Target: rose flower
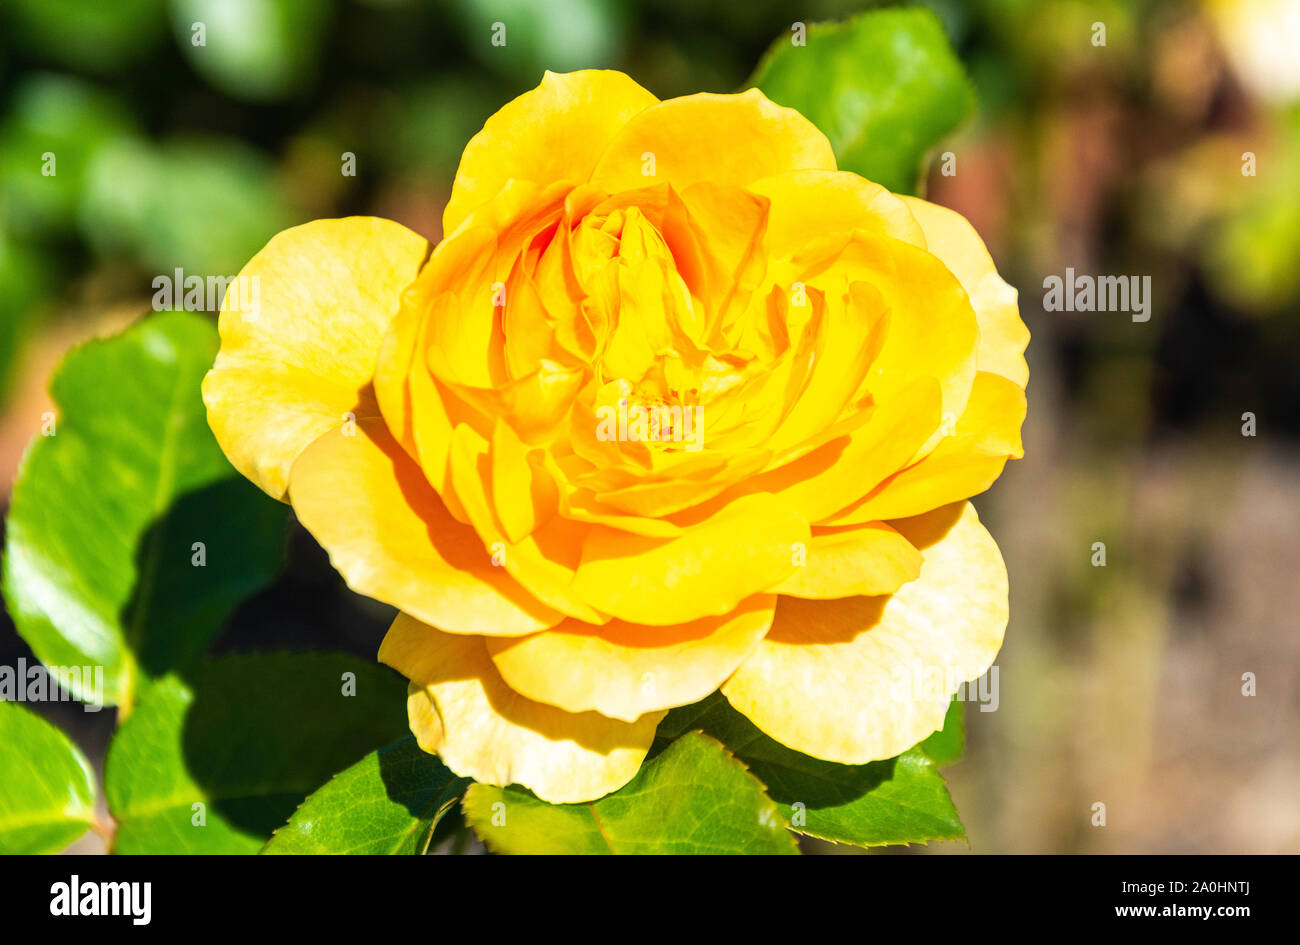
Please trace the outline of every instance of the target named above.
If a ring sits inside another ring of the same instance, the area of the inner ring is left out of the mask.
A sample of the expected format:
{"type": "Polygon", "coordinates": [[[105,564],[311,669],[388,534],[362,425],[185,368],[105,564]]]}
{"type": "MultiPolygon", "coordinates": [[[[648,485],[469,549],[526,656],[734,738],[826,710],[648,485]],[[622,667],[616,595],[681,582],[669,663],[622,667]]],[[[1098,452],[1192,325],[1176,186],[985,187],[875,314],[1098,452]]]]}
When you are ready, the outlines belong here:
{"type": "Polygon", "coordinates": [[[897,755],[941,726],[952,691],[991,666],[1007,623],[1007,577],[998,549],[966,499],[986,489],[1021,449],[1028,333],[980,238],[960,215],[838,170],[827,138],[796,111],[775,105],[758,91],[659,100],[620,72],[556,74],[499,110],[464,149],[436,248],[399,224],[373,217],[315,221],[278,234],[241,272],[258,285],[257,305],[227,304],[220,315],[221,350],[203,388],[211,426],[232,464],[274,498],[287,500],[352,589],[400,609],[378,656],[409,678],[408,721],[419,743],[458,774],[495,785],[522,784],[549,802],[587,801],[617,789],[636,773],[667,710],[721,691],[732,706],[778,742],[814,757],[852,765],[897,755]]]}

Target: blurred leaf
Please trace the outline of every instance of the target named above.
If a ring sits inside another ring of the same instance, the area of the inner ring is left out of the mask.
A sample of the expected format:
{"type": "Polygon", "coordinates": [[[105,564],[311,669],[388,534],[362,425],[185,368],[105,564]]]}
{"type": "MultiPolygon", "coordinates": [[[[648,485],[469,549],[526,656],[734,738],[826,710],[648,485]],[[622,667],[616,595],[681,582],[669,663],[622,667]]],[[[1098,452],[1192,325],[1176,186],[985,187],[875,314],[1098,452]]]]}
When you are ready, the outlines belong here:
{"type": "Polygon", "coordinates": [[[980,0],[985,36],[995,39],[1003,69],[1022,71],[1028,84],[1021,90],[1030,96],[1042,91],[1041,85],[1070,77],[1078,78],[1096,66],[1099,53],[1104,48],[1105,71],[1114,78],[1130,71],[1135,77],[1149,74],[1155,50],[1142,27],[1145,11],[1160,0],[980,0]],[[1093,46],[1094,24],[1105,24],[1105,47],[1093,46]]]}
{"type": "Polygon", "coordinates": [[[452,0],[451,7],[463,26],[465,45],[476,58],[488,66],[536,84],[545,69],[559,72],[614,66],[620,52],[626,27],[626,5],[618,0],[550,0],[543,4],[530,0],[495,0],[490,4],[477,0],[452,0]],[[504,25],[504,43],[492,41],[502,35],[497,24],[504,25]]]}
{"type": "Polygon", "coordinates": [[[424,854],[435,827],[470,782],[454,775],[434,756],[421,750],[413,737],[409,736],[370,754],[310,795],[262,851],[268,854],[424,854]]]}
{"type": "Polygon", "coordinates": [[[235,97],[259,101],[280,99],[302,89],[314,75],[333,4],[324,0],[171,0],[171,14],[177,42],[195,69],[215,87],[235,97]]]}
{"type": "Polygon", "coordinates": [[[492,851],[518,854],[794,854],[798,849],[774,805],[756,779],[714,739],[693,733],[679,738],[653,759],[647,761],[635,777],[619,791],[587,804],[547,804],[519,787],[499,788],[477,783],[471,785],[462,804],[467,820],[492,851]]]}
{"type": "Polygon", "coordinates": [[[46,286],[47,276],[44,259],[28,246],[8,239],[0,230],[0,405],[4,402],[12,376],[27,337],[39,314],[36,305],[46,286]]]}
{"type": "Polygon", "coordinates": [[[1284,180],[1265,181],[1261,189],[1267,192],[1260,197],[1235,203],[1211,231],[1202,247],[1209,278],[1216,292],[1231,304],[1262,313],[1280,311],[1300,295],[1300,267],[1295,263],[1300,254],[1300,186],[1294,177],[1284,180]]]}
{"type": "Polygon", "coordinates": [[[234,275],[275,234],[296,221],[277,188],[272,167],[261,154],[238,142],[223,140],[173,142],[156,149],[137,141],[119,140],[99,150],[90,164],[81,219],[87,237],[103,251],[127,250],[152,271],[170,274],[175,267],[182,268],[187,276],[234,275]]]}
{"type": "Polygon", "coordinates": [[[109,140],[134,132],[133,122],[115,98],[76,78],[52,74],[38,74],[26,77],[14,93],[9,112],[0,131],[0,204],[4,209],[7,225],[18,232],[43,232],[72,225],[85,181],[86,169],[95,150],[109,140]]]}
{"type": "Polygon", "coordinates": [[[10,702],[0,701],[0,795],[0,854],[34,854],[58,852],[82,835],[95,819],[94,811],[96,791],[93,773],[85,757],[59,729],[28,710],[10,702]]]}
{"type": "Polygon", "coordinates": [[[852,171],[900,193],[916,193],[928,152],[975,110],[973,90],[936,17],[929,10],[910,8],[866,12],[843,22],[808,24],[805,47],[792,45],[793,33],[780,37],[767,52],[750,81],[776,103],[797,109],[828,136],[841,169],[852,171]]]}
{"type": "Polygon", "coordinates": [[[380,744],[389,744],[406,731],[405,681],[382,666],[357,657],[330,653],[234,655],[210,660],[182,679],[170,676],[157,683],[113,739],[105,764],[105,794],[118,826],[114,848],[117,853],[256,853],[310,793],[380,744]],[[345,695],[346,674],[354,674],[355,695],[345,695]]]}
{"type": "Polygon", "coordinates": [[[493,89],[485,89],[481,82],[463,76],[448,78],[405,90],[399,97],[399,107],[378,143],[385,151],[391,164],[401,170],[440,172],[450,181],[466,144],[482,127],[487,118],[501,105],[493,89]]]}
{"type": "Polygon", "coordinates": [[[920,744],[920,748],[939,766],[945,766],[956,762],[962,755],[965,743],[964,710],[964,703],[955,697],[948,708],[942,728],[928,737],[920,744]]]}
{"type": "Polygon", "coordinates": [[[659,738],[674,738],[697,729],[718,739],[766,785],[769,796],[781,806],[781,815],[789,819],[793,830],[823,839],[865,846],[926,842],[932,840],[965,839],[964,831],[936,764],[917,747],[895,758],[862,765],[835,764],[798,753],[765,735],[717,694],[700,703],[671,711],[656,733],[659,738]]]}
{"type": "Polygon", "coordinates": [[[94,71],[110,71],[120,68],[151,48],[165,32],[164,0],[8,0],[6,13],[12,17],[13,30],[26,50],[52,58],[69,67],[94,71]]]}
{"type": "MultiPolygon", "coordinates": [[[[218,347],[215,326],[196,314],[168,313],[145,319],[121,335],[74,349],[56,372],[50,388],[60,413],[52,436],[37,436],[22,463],[9,510],[3,591],[18,631],[61,683],[68,681],[68,667],[104,666],[103,704],[128,703],[141,680],[192,664],[202,654],[234,604],[273,578],[284,552],[285,509],[261,493],[230,467],[208,428],[199,385],[218,347]],[[197,542],[203,543],[204,564],[196,566],[197,542]]],[[[88,701],[102,701],[72,684],[73,694],[88,701]]]]}

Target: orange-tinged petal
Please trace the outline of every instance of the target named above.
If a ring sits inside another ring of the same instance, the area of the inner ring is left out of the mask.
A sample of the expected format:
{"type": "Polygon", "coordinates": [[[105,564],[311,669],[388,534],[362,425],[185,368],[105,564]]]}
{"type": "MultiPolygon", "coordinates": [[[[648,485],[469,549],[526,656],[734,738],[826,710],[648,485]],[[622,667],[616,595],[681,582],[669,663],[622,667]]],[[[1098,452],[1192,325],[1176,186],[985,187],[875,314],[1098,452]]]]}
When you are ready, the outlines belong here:
{"type": "Polygon", "coordinates": [[[345,427],[323,435],[302,453],[291,472],[290,495],[298,519],[330,554],[331,562],[354,590],[394,605],[451,633],[524,635],[558,623],[564,616],[533,598],[502,567],[496,567],[474,529],[453,519],[414,461],[399,446],[379,418],[359,422],[351,436],[345,427]]]}
{"type": "Polygon", "coordinates": [[[618,71],[586,70],[564,74],[547,72],[538,87],[517,97],[493,115],[465,147],[454,182],[452,194],[443,217],[444,234],[451,234],[475,208],[487,202],[512,178],[546,184],[564,179],[576,183],[584,181],[618,130],[633,116],[658,102],[658,98],[618,71]]]}
{"type": "Polygon", "coordinates": [[[966,410],[958,420],[952,435],[941,440],[936,448],[922,459],[885,480],[860,501],[827,519],[830,524],[859,523],[917,515],[946,504],[976,495],[990,487],[1000,474],[1007,460],[1023,456],[1020,429],[1026,414],[1026,398],[1023,390],[1001,375],[981,372],[977,375],[966,410]]]}
{"type": "Polygon", "coordinates": [[[424,297],[430,269],[427,265],[418,280],[404,294],[402,305],[383,342],[377,360],[374,388],[380,411],[394,437],[410,455],[418,458],[426,476],[442,496],[458,519],[465,519],[448,485],[447,459],[452,431],[456,423],[468,417],[469,410],[434,378],[419,355],[428,345],[429,319],[422,316],[420,299],[424,297]]]}
{"type": "Polygon", "coordinates": [[[482,637],[448,635],[400,613],[385,638],[378,656],[422,688],[408,697],[408,717],[422,749],[435,751],[456,774],[498,786],[520,783],[548,803],[586,802],[618,789],[635,775],[653,740],[656,727],[666,712],[650,712],[629,723],[591,712],[571,713],[524,698],[504,683],[490,659],[482,637]]]}
{"type": "Polygon", "coordinates": [[[411,398],[407,380],[415,357],[417,335],[421,332],[421,320],[418,307],[406,301],[406,296],[413,293],[419,294],[420,290],[414,285],[407,289],[397,311],[386,332],[376,356],[376,364],[373,379],[373,390],[379,410],[397,441],[412,455],[416,455],[411,398]]]}
{"type": "Polygon", "coordinates": [[[976,358],[978,371],[995,373],[1005,377],[1023,389],[1028,382],[1028,367],[1023,354],[1029,341],[1029,331],[1019,316],[1016,290],[1001,278],[987,249],[972,225],[959,213],[917,198],[901,197],[924,231],[929,251],[940,258],[962,284],[969,296],[978,320],[980,334],[976,358]]]}
{"type": "Polygon", "coordinates": [[[676,538],[652,538],[598,525],[591,526],[573,582],[573,589],[600,611],[629,622],[659,626],[687,623],[700,617],[725,615],[744,599],[780,582],[794,570],[795,542],[807,542],[810,534],[807,522],[778,499],[764,492],[742,497],[676,538]]]}
{"type": "Polygon", "coordinates": [[[450,451],[453,432],[457,422],[472,412],[421,366],[410,373],[409,386],[415,453],[426,476],[459,520],[469,522],[450,481],[450,451]]]}
{"type": "Polygon", "coordinates": [[[721,689],[730,703],[772,738],[797,751],[833,762],[857,764],[896,756],[940,727],[951,696],[961,684],[987,671],[998,652],[1008,618],[1007,577],[999,551],[967,502],[897,524],[904,536],[921,549],[924,559],[919,577],[889,597],[856,597],[835,601],[812,601],[781,597],[770,634],[721,689]]]}
{"type": "Polygon", "coordinates": [[[771,622],[777,598],[769,594],[750,598],[728,614],[669,627],[649,627],[616,620],[602,626],[591,626],[570,620],[542,633],[512,640],[488,639],[488,651],[507,685],[529,698],[573,712],[593,710],[606,716],[630,722],[651,711],[694,703],[713,692],[761,641],[771,622]]]}
{"type": "Polygon", "coordinates": [[[304,448],[320,435],[344,423],[346,414],[377,415],[372,395],[367,392],[381,343],[404,289],[413,281],[427,253],[427,241],[401,225],[379,218],[354,217],[312,222],[278,233],[244,268],[224,301],[219,320],[221,346],[213,368],[203,381],[203,395],[213,433],[233,466],[274,498],[285,497],[290,467],[304,448]]]}
{"type": "Polygon", "coordinates": [[[451,445],[450,464],[453,491],[482,540],[515,579],[536,597],[554,609],[588,623],[604,623],[608,617],[596,609],[572,586],[588,525],[554,517],[542,528],[516,542],[509,539],[494,510],[492,491],[491,457],[488,441],[462,423],[454,432],[451,445]]]}
{"type": "Polygon", "coordinates": [[[502,311],[511,303],[507,284],[528,244],[560,219],[570,187],[564,181],[542,185],[529,181],[510,180],[493,198],[474,210],[459,230],[442,240],[416,284],[423,296],[410,295],[402,300],[426,305],[427,363],[442,380],[490,389],[508,380],[502,311]]]}
{"type": "Polygon", "coordinates": [[[787,171],[803,169],[835,170],[835,157],[826,136],[797,111],[774,104],[755,88],[739,94],[702,93],[668,100],[643,110],[621,127],[591,173],[591,180],[612,192],[641,188],[667,181],[679,190],[699,181],[742,186],[765,177],[787,171]],[[653,156],[653,175],[645,172],[651,169],[649,155],[653,156]]]}
{"type": "MultiPolygon", "coordinates": [[[[501,334],[499,308],[495,305],[499,270],[512,262],[509,252],[499,254],[498,234],[493,226],[472,225],[442,242],[412,288],[403,299],[403,306],[411,304],[422,310],[423,349],[417,349],[412,367],[423,370],[425,363],[420,359],[419,350],[438,357],[439,361],[452,367],[447,379],[487,387],[501,378],[493,355],[501,334]]],[[[512,184],[508,192],[489,206],[498,211],[505,202],[527,207],[537,192],[531,185],[512,184]]]]}
{"type": "Polygon", "coordinates": [[[542,365],[530,376],[510,381],[505,370],[504,338],[497,292],[503,291],[518,251],[565,204],[560,184],[543,188],[530,182],[513,181],[473,214],[471,223],[441,243],[401,300],[401,307],[380,349],[374,376],[375,393],[384,418],[403,447],[418,457],[426,474],[459,519],[464,517],[449,488],[447,460],[452,431],[458,423],[472,423],[485,437],[491,434],[495,418],[504,414],[525,439],[553,420],[571,375],[556,365],[542,365]]]}
{"type": "Polygon", "coordinates": [[[920,572],[922,556],[906,538],[882,521],[862,525],[835,527],[814,527],[811,539],[807,547],[806,560],[790,577],[771,589],[773,593],[803,598],[825,599],[892,594],[907,582],[916,579],[920,572]]]}
{"type": "Polygon", "coordinates": [[[766,262],[761,246],[767,223],[768,201],[741,188],[722,186],[706,180],[687,187],[680,195],[680,213],[668,212],[662,225],[677,264],[693,293],[704,300],[704,313],[712,321],[690,336],[698,346],[717,340],[714,329],[732,313],[743,309],[764,275],[766,262]],[[699,270],[691,273],[690,266],[699,270]]]}

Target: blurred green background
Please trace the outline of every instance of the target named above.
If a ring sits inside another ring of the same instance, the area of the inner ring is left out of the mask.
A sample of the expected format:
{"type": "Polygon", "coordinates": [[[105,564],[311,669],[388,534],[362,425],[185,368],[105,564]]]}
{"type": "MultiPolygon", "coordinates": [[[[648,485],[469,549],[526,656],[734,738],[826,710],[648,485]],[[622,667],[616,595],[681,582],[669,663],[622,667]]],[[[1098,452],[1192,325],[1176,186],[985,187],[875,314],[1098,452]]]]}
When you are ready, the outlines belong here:
{"type": "MultiPolygon", "coordinates": [[[[947,772],[974,851],[1300,851],[1300,451],[1300,3],[1293,0],[932,0],[980,98],[978,116],[942,147],[954,159],[931,173],[927,196],[963,212],[985,238],[1033,333],[1026,453],[977,504],[1003,550],[1011,576],[1012,618],[999,664],[997,712],[967,706],[968,754],[947,772]],[[1152,319],[1137,324],[1121,313],[1043,312],[1043,279],[1071,267],[1080,273],[1151,276],[1152,319]],[[1242,673],[1257,674],[1257,694],[1242,695],[1242,673]],[[1092,566],[1096,541],[1106,543],[1106,567],[1092,566]],[[1255,414],[1256,436],[1242,436],[1243,413],[1255,414]],[[1096,803],[1106,804],[1106,826],[1093,826],[1096,803]]],[[[232,275],[280,228],[317,217],[367,213],[394,218],[434,240],[461,148],[493,110],[552,71],[599,66],[621,68],[659,96],[741,88],[767,46],[799,21],[835,18],[878,4],[815,0],[797,5],[769,0],[493,0],[0,0],[0,500],[48,404],[46,378],[70,344],[116,330],[150,310],[153,278],[182,267],[187,275],[232,275]],[[492,23],[507,23],[507,46],[491,45],[492,23]],[[345,154],[355,155],[355,177],[341,173],[345,154]]],[[[309,537],[296,532],[283,577],[235,612],[218,648],[346,649],[372,656],[390,612],[349,593],[309,537]]],[[[60,704],[33,707],[57,720],[99,763],[113,719],[60,704]]],[[[6,621],[0,628],[0,663],[31,655],[6,621]]]]}

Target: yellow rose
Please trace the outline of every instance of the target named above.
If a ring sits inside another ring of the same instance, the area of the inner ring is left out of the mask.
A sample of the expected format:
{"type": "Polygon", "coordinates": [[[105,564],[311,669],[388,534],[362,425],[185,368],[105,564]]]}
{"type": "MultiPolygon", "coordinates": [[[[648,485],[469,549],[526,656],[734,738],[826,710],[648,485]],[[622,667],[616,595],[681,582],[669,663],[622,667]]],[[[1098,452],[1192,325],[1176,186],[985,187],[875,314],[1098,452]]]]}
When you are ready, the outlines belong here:
{"type": "Polygon", "coordinates": [[[960,215],[837,170],[828,139],[803,117],[752,90],[738,95],[699,94],[661,102],[620,72],[553,74],[495,114],[465,148],[436,249],[400,225],[371,217],[317,221],[280,233],[242,271],[248,290],[220,314],[221,350],[203,388],[211,425],[232,464],[271,495],[288,501],[353,589],[400,608],[379,655],[409,678],[409,722],[420,744],[458,773],[496,786],[519,782],[550,802],[588,801],[620,787],[636,773],[665,711],[720,691],[764,732],[795,750],[833,762],[858,763],[894,756],[941,726],[950,693],[991,666],[1007,623],[1006,569],[966,498],[986,489],[1021,448],[1028,333],[982,242],[960,215]]]}

